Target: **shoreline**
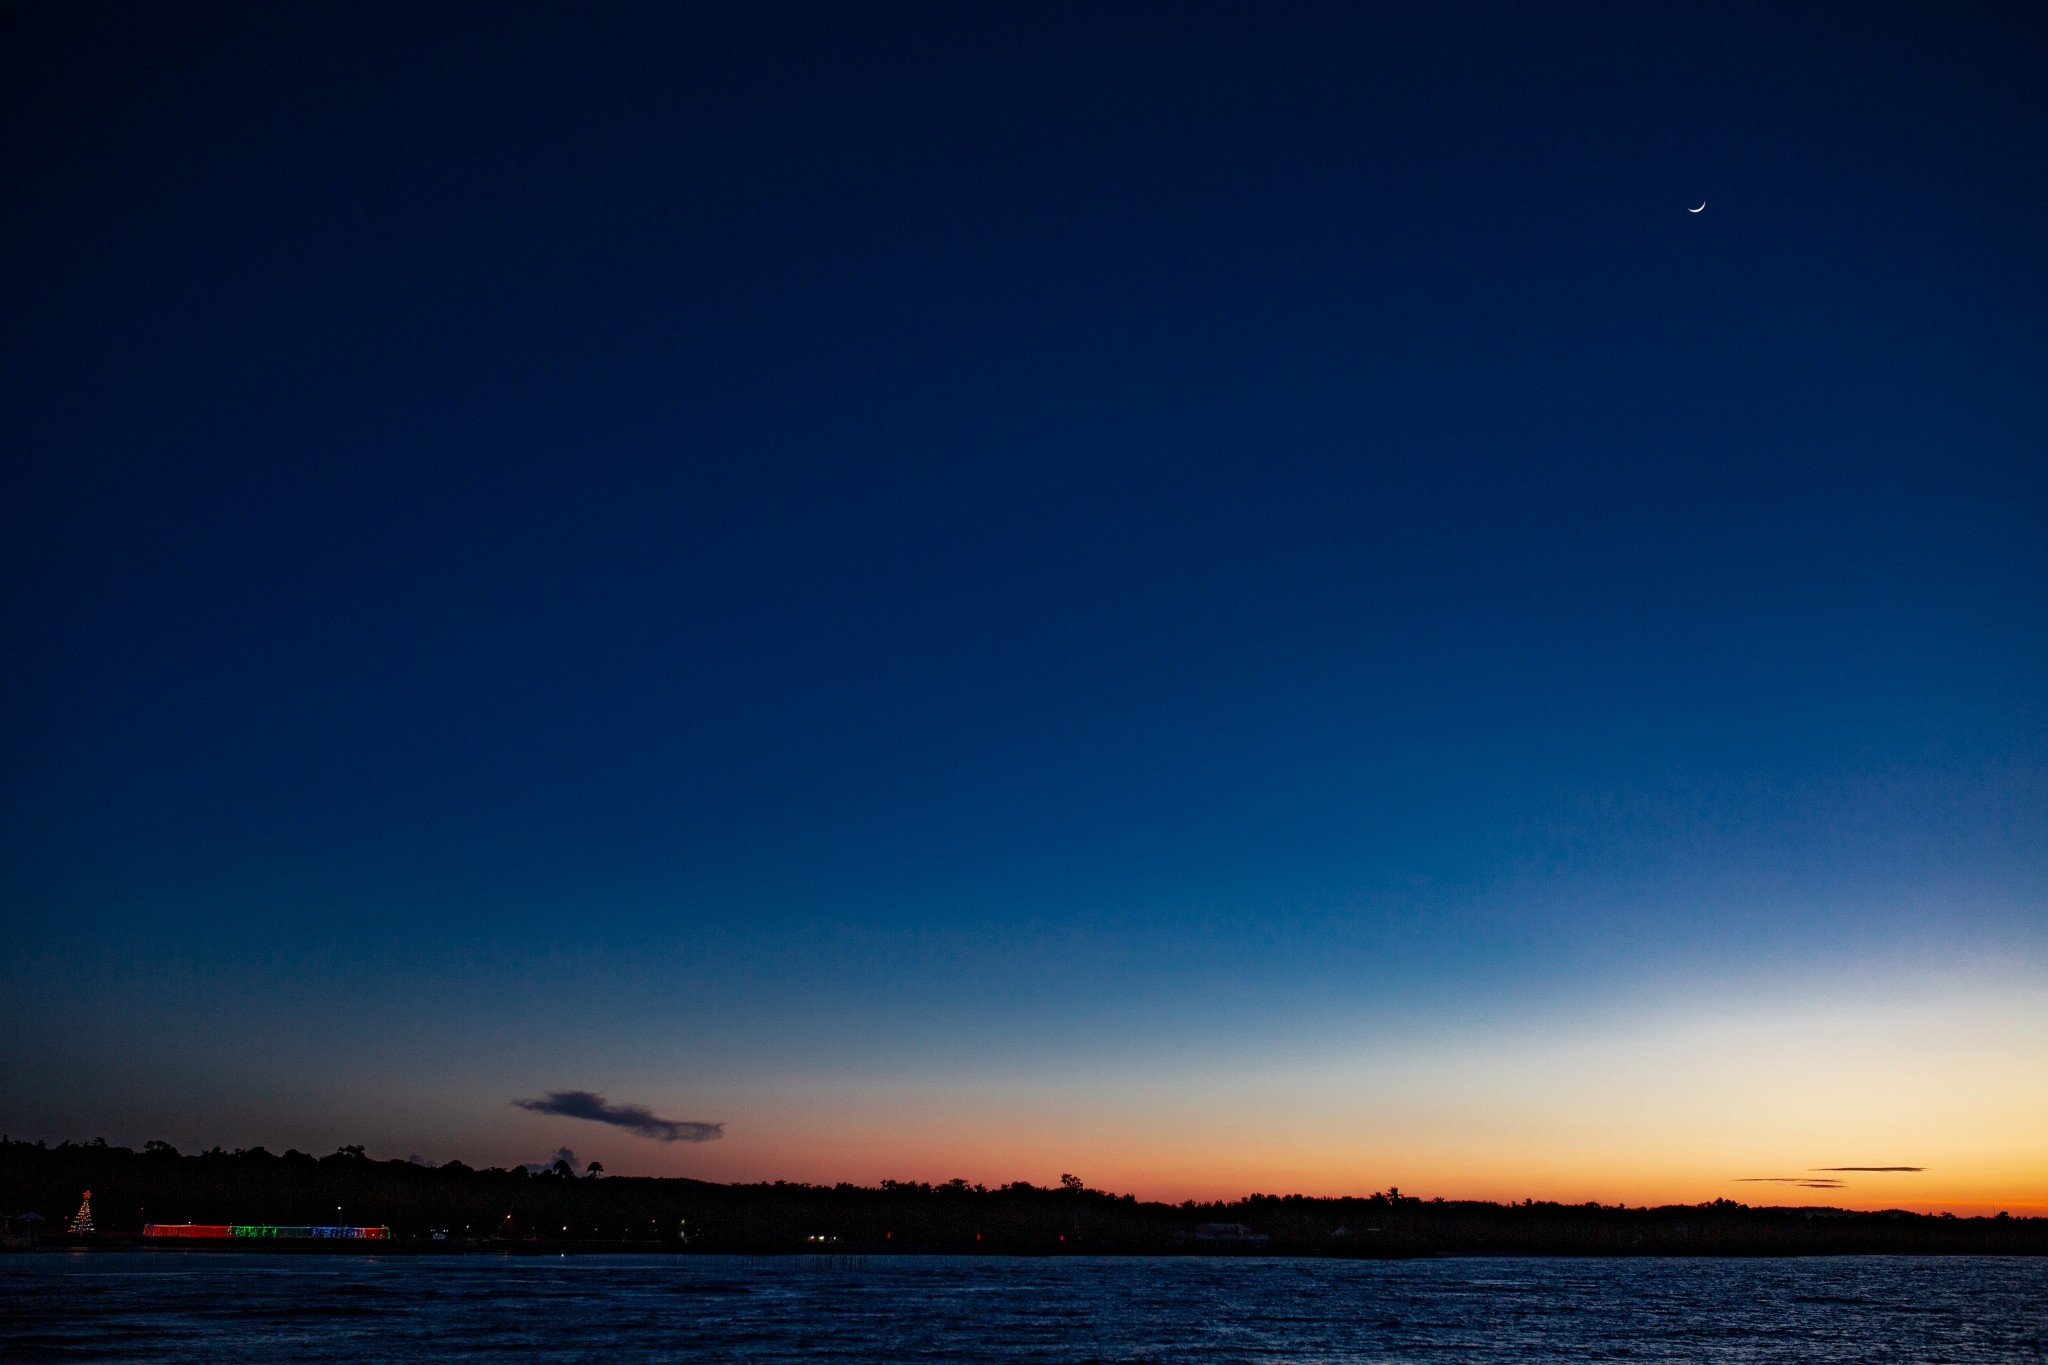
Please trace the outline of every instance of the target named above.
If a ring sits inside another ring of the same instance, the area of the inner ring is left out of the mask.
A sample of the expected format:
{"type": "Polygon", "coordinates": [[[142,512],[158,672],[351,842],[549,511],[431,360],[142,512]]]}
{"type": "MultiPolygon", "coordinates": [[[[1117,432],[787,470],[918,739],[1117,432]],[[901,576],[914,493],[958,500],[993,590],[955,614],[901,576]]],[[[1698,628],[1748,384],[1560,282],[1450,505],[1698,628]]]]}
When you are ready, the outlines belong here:
{"type": "Polygon", "coordinates": [[[715,1258],[815,1263],[827,1267],[850,1260],[890,1259],[1297,1260],[1360,1261],[1461,1260],[1712,1260],[2037,1258],[2048,1255],[2048,1247],[2009,1249],[1822,1248],[1765,1250],[1534,1250],[1474,1248],[1359,1251],[1306,1248],[1209,1250],[1117,1248],[997,1249],[936,1245],[857,1245],[825,1251],[796,1248],[701,1248],[645,1243],[578,1241],[491,1242],[468,1244],[396,1241],[374,1247],[266,1242],[247,1245],[151,1244],[138,1238],[4,1248],[0,1258],[10,1255],[121,1254],[223,1256],[308,1256],[313,1257],[514,1259],[564,1257],[715,1258]]]}

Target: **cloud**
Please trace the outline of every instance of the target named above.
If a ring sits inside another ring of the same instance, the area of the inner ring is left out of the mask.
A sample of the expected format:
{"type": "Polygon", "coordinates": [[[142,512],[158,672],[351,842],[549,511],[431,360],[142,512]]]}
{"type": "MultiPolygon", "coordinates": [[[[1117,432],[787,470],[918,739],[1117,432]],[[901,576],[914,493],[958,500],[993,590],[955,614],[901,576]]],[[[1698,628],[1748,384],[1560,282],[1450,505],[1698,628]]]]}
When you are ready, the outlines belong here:
{"type": "Polygon", "coordinates": [[[1822,1168],[1811,1168],[1818,1171],[1837,1172],[1913,1173],[1921,1172],[1926,1169],[1921,1166],[1842,1166],[1822,1168]]]}
{"type": "Polygon", "coordinates": [[[572,1149],[565,1146],[558,1148],[553,1157],[541,1162],[525,1163],[524,1168],[529,1174],[542,1174],[552,1171],[558,1162],[565,1162],[573,1173],[580,1173],[583,1168],[572,1149]]]}
{"type": "Polygon", "coordinates": [[[723,1123],[661,1119],[642,1106],[626,1104],[611,1105],[600,1094],[584,1091],[551,1092],[541,1099],[517,1099],[511,1102],[516,1106],[534,1112],[587,1120],[625,1129],[641,1136],[664,1142],[704,1142],[723,1136],[723,1123]]]}
{"type": "Polygon", "coordinates": [[[1784,1177],[1750,1177],[1736,1178],[1737,1183],[1788,1183],[1802,1187],[1820,1189],[1843,1188],[1845,1183],[1831,1178],[1816,1179],[1804,1176],[1788,1176],[1784,1177]]]}

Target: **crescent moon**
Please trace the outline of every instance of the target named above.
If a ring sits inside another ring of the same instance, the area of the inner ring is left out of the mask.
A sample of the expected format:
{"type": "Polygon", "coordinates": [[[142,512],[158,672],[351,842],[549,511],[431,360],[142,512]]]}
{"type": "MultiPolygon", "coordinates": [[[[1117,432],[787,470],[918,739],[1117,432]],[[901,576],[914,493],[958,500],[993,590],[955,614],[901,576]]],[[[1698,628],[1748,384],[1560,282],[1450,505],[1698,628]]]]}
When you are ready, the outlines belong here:
{"type": "Polygon", "coordinates": [[[1705,200],[1699,207],[1689,210],[1690,213],[1697,213],[1703,211],[1706,206],[1705,200]]]}

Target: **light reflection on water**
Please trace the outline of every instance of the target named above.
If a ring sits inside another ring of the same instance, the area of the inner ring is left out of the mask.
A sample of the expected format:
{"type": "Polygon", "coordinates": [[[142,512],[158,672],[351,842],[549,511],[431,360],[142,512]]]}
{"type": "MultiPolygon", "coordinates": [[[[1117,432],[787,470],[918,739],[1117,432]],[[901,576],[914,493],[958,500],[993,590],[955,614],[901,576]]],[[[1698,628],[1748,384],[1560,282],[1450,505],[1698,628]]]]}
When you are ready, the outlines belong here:
{"type": "Polygon", "coordinates": [[[1072,1362],[1422,1362],[1629,1360],[1639,1362],[2010,1362],[2048,1359],[2048,1259],[1876,1257],[1763,1260],[1463,1258],[1398,1262],[1205,1258],[335,1257],[112,1252],[0,1256],[0,1359],[249,1362],[418,1359],[633,1360],[1072,1362]]]}

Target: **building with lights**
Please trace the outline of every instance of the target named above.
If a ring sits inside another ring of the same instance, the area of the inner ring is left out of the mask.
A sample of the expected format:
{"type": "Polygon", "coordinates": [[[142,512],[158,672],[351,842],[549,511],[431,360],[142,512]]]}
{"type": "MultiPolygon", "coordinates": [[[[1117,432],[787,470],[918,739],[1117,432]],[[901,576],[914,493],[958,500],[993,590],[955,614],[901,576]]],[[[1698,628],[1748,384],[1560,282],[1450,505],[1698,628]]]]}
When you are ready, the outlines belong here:
{"type": "Polygon", "coordinates": [[[225,1238],[309,1240],[319,1239],[389,1240],[391,1235],[389,1227],[290,1225],[208,1225],[188,1223],[176,1224],[144,1224],[143,1235],[149,1237],[198,1239],[220,1239],[225,1238]]]}

